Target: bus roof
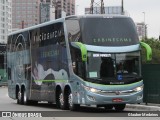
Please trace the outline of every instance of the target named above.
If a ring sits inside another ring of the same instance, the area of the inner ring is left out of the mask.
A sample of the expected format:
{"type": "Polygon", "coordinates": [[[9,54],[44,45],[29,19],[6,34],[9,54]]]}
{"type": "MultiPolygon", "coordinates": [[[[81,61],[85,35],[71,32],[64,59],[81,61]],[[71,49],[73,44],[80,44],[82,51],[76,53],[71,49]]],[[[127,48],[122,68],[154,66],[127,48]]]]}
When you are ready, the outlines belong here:
{"type": "Polygon", "coordinates": [[[77,15],[79,16],[74,15],[66,17],[66,19],[73,18],[130,18],[128,16],[122,15],[108,14],[87,14],[85,15],[77,15]]]}
{"type": "Polygon", "coordinates": [[[23,32],[34,29],[40,27],[41,27],[55,23],[60,22],[64,22],[65,19],[63,18],[58,18],[60,19],[53,20],[43,23],[36,25],[26,28],[15,31],[9,34],[8,36],[19,33],[23,32]]]}
{"type": "Polygon", "coordinates": [[[8,36],[19,33],[34,29],[40,27],[41,27],[55,23],[60,22],[64,22],[65,20],[66,19],[75,18],[79,19],[84,18],[130,18],[128,16],[122,15],[116,15],[112,14],[114,15],[110,14],[112,15],[102,14],[88,14],[84,15],[80,15],[76,16],[77,15],[68,16],[64,18],[60,18],[55,20],[53,20],[43,23],[36,25],[26,28],[15,31],[9,34],[8,36]]]}

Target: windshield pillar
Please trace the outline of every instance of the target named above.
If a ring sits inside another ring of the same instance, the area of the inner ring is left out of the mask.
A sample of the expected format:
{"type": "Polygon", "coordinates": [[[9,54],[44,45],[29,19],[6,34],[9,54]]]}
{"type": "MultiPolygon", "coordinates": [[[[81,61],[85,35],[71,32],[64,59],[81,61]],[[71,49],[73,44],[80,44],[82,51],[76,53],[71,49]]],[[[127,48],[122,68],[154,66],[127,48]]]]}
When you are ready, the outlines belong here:
{"type": "Polygon", "coordinates": [[[84,79],[87,77],[85,77],[86,75],[86,65],[84,64],[87,63],[82,60],[82,57],[80,49],[72,47],[71,48],[71,57],[72,61],[73,71],[76,75],[84,79]]]}

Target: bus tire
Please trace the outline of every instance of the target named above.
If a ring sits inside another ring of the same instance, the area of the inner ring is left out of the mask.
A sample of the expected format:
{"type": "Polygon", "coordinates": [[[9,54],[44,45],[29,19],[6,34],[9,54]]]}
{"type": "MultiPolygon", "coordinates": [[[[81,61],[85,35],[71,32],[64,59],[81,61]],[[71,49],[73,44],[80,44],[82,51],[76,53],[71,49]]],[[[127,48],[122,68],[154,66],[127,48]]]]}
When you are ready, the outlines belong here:
{"type": "Polygon", "coordinates": [[[59,99],[60,93],[61,90],[57,89],[56,89],[56,107],[59,108],[60,108],[60,99],[59,101],[60,97],[59,99]]]}
{"type": "Polygon", "coordinates": [[[28,100],[27,95],[27,93],[25,87],[22,91],[22,104],[27,105],[37,105],[38,103],[38,101],[28,100]]]}
{"type": "Polygon", "coordinates": [[[65,105],[64,100],[64,96],[62,90],[60,90],[57,92],[56,103],[57,108],[65,109],[65,106],[64,103],[65,105]]]}
{"type": "Polygon", "coordinates": [[[29,101],[27,97],[27,93],[25,87],[22,91],[22,101],[24,105],[28,105],[29,103],[29,101]]]}
{"type": "Polygon", "coordinates": [[[67,99],[66,101],[65,96],[62,91],[60,91],[59,98],[60,104],[60,108],[64,110],[67,109],[67,99]]]}
{"type": "Polygon", "coordinates": [[[23,103],[22,100],[22,94],[20,90],[19,90],[17,94],[17,104],[22,104],[23,103]]]}
{"type": "Polygon", "coordinates": [[[115,110],[118,111],[123,111],[125,108],[126,104],[117,104],[115,105],[114,106],[115,110]]]}
{"type": "Polygon", "coordinates": [[[58,91],[57,89],[56,96],[56,104],[57,108],[60,108],[64,110],[68,109],[68,93],[64,94],[66,93],[63,94],[62,90],[60,88],[58,91]]]}
{"type": "Polygon", "coordinates": [[[71,111],[75,111],[79,109],[80,105],[78,104],[74,104],[73,101],[73,96],[71,91],[69,91],[68,98],[68,104],[69,108],[71,111]]]}

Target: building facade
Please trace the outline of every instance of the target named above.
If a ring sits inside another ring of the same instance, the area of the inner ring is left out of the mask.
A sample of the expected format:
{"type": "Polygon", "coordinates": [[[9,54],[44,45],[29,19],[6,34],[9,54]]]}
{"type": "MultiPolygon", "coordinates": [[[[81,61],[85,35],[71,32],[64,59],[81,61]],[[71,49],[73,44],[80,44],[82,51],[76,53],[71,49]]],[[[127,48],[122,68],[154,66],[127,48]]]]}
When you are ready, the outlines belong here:
{"type": "Polygon", "coordinates": [[[38,24],[39,24],[39,14],[40,0],[12,0],[12,26],[13,30],[16,30],[31,26],[38,24]]]}
{"type": "Polygon", "coordinates": [[[6,43],[7,41],[7,36],[12,30],[12,20],[11,13],[12,9],[11,8],[12,0],[0,0],[0,43],[6,43]]]}
{"type": "Polygon", "coordinates": [[[75,15],[75,0],[52,0],[52,2],[51,2],[53,7],[55,7],[55,17],[58,18],[65,17],[63,16],[75,15]]]}
{"type": "Polygon", "coordinates": [[[42,14],[42,20],[44,17],[45,12],[46,14],[46,19],[51,20],[51,19],[55,19],[71,15],[74,15],[75,13],[75,0],[41,0],[41,10],[43,11],[42,14]]]}
{"type": "Polygon", "coordinates": [[[65,16],[66,15],[71,15],[75,14],[75,0],[12,0],[12,27],[14,31],[20,29],[32,26],[41,23],[65,16]]]}
{"type": "MultiPolygon", "coordinates": [[[[122,11],[122,7],[120,6],[108,6],[110,7],[105,7],[104,10],[105,10],[105,14],[112,14],[119,15],[123,14],[128,16],[128,13],[126,11],[122,11]],[[123,12],[125,13],[122,13],[123,12]]],[[[139,37],[139,41],[140,40],[147,38],[147,27],[145,23],[143,22],[139,23],[135,23],[137,28],[137,32],[139,37]]],[[[93,14],[100,14],[101,8],[99,7],[94,7],[93,10],[93,14]]],[[[85,14],[90,14],[90,8],[85,8],[85,14]]]]}
{"type": "Polygon", "coordinates": [[[139,38],[139,40],[141,40],[147,38],[147,27],[144,22],[140,22],[142,23],[136,23],[137,30],[139,38]]]}

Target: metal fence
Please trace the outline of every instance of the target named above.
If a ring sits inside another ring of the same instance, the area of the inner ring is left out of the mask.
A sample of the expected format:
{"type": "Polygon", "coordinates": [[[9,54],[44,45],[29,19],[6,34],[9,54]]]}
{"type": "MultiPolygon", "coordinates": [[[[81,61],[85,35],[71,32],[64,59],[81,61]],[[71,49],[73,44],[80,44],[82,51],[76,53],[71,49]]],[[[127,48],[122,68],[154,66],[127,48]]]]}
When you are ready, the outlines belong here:
{"type": "Polygon", "coordinates": [[[0,86],[7,85],[7,78],[8,80],[7,74],[5,69],[0,69],[0,86]]]}
{"type": "Polygon", "coordinates": [[[147,103],[153,103],[160,104],[160,64],[143,64],[142,67],[142,74],[144,82],[144,102],[147,103]]]}

